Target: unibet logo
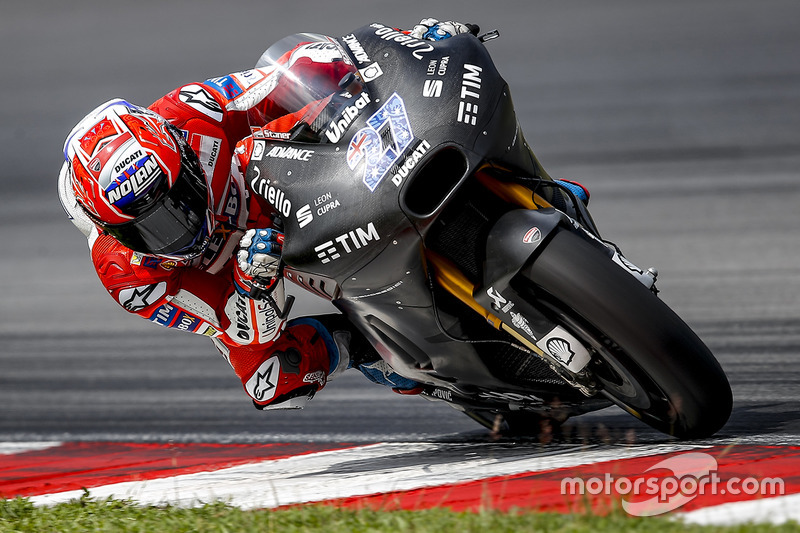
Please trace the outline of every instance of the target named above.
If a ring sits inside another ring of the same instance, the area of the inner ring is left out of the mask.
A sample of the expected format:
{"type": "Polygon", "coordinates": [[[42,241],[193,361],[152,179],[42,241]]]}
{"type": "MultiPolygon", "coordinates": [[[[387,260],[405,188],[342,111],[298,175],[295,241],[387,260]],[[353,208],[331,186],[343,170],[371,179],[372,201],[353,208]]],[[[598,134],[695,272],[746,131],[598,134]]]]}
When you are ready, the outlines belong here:
{"type": "Polygon", "coordinates": [[[354,120],[370,102],[370,98],[368,93],[364,92],[355,100],[353,105],[347,106],[342,112],[342,117],[331,125],[325,133],[331,143],[337,143],[354,120]]]}

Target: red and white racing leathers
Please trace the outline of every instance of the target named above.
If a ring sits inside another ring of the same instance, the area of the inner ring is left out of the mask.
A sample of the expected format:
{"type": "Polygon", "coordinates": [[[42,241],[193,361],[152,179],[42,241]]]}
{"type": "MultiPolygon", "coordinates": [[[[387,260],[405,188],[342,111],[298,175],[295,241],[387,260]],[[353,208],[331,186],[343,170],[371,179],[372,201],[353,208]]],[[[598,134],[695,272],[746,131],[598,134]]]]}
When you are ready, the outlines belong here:
{"type": "MultiPolygon", "coordinates": [[[[295,124],[285,116],[299,110],[282,108],[277,102],[287,101],[286,92],[293,90],[289,81],[277,81],[270,68],[245,71],[182,86],[153,103],[150,108],[181,130],[202,164],[208,183],[216,226],[206,253],[189,264],[134,252],[93,227],[87,230],[87,220],[68,193],[69,181],[62,170],[59,187],[65,208],[80,228],[82,222],[89,238],[91,257],[101,282],[116,301],[127,310],[160,325],[211,337],[230,364],[257,407],[302,406],[302,400],[321,388],[342,361],[329,333],[312,320],[298,320],[287,325],[264,300],[253,300],[234,291],[233,278],[234,257],[240,238],[247,229],[272,227],[274,209],[260,196],[248,193],[243,175],[248,163],[249,152],[244,145],[234,154],[237,143],[250,134],[249,111],[272,120],[285,117],[267,125],[272,131],[286,131],[295,124]]],[[[321,56],[318,50],[313,54],[293,54],[285,59],[293,69],[314,69],[317,74],[329,75],[334,87],[344,74],[342,62],[321,56]]],[[[273,296],[280,305],[284,304],[283,283],[281,279],[273,296]]]]}

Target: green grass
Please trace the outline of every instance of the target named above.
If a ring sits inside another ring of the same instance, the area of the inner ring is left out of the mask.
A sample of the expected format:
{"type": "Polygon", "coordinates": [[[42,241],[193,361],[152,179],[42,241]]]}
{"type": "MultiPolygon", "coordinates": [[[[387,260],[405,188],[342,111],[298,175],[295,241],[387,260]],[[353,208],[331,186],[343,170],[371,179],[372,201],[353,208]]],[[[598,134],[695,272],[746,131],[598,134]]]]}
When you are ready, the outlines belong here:
{"type": "Polygon", "coordinates": [[[799,532],[800,525],[792,523],[781,526],[751,525],[728,527],[709,527],[689,526],[662,518],[634,518],[617,512],[606,517],[578,514],[568,515],[524,512],[516,513],[487,512],[477,513],[458,513],[445,510],[397,511],[343,510],[328,506],[309,506],[278,510],[244,511],[219,503],[188,509],[173,507],[145,507],[118,500],[95,500],[86,496],[72,502],[51,507],[35,507],[27,499],[0,500],[0,532],[84,532],[99,531],[118,532],[243,532],[247,531],[291,533],[296,532],[429,532],[433,533],[558,532],[614,533],[631,532],[731,532],[751,533],[763,531],[799,532]]]}

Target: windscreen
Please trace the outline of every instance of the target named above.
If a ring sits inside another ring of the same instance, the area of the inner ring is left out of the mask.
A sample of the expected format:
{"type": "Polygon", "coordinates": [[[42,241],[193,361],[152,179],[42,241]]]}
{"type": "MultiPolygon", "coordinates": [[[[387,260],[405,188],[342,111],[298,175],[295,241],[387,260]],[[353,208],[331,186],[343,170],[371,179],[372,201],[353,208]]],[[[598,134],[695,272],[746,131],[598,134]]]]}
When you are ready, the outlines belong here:
{"type": "Polygon", "coordinates": [[[363,89],[361,77],[350,59],[333,39],[319,34],[301,33],[284,38],[267,49],[257,62],[256,69],[269,70],[278,78],[275,87],[269,94],[269,106],[260,106],[249,111],[248,117],[252,128],[261,128],[274,138],[282,138],[305,142],[337,142],[323,133],[359,95],[363,89]]]}

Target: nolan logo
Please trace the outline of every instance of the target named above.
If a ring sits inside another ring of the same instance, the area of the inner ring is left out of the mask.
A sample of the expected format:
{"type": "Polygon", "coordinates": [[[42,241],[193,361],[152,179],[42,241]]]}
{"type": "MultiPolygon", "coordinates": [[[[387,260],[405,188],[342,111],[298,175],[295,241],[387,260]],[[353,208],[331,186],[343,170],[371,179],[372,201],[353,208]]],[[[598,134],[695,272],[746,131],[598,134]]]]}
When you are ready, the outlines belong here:
{"type": "Polygon", "coordinates": [[[135,197],[150,187],[163,172],[154,159],[150,156],[146,156],[131,166],[118,180],[125,179],[114,188],[106,192],[106,196],[111,204],[115,204],[131,194],[135,197]]]}

